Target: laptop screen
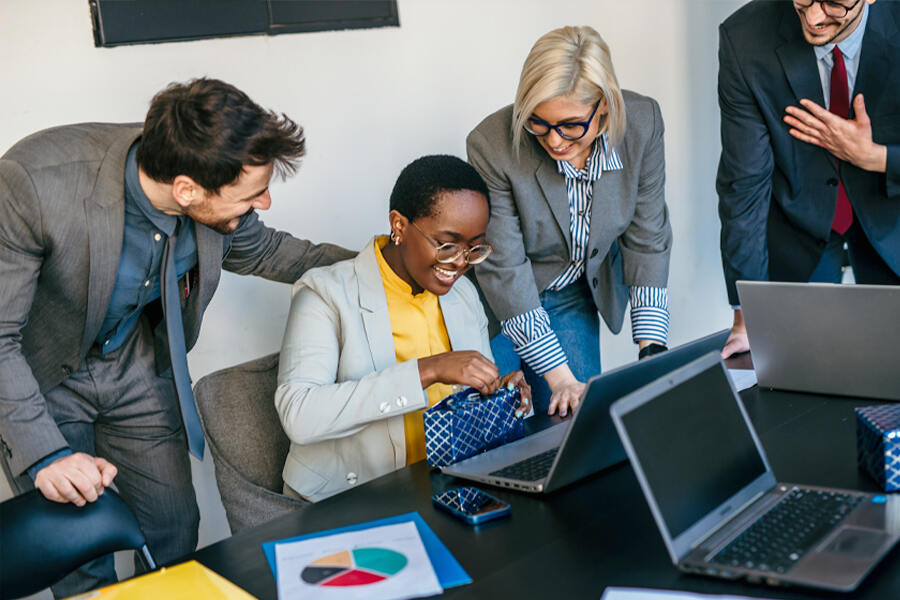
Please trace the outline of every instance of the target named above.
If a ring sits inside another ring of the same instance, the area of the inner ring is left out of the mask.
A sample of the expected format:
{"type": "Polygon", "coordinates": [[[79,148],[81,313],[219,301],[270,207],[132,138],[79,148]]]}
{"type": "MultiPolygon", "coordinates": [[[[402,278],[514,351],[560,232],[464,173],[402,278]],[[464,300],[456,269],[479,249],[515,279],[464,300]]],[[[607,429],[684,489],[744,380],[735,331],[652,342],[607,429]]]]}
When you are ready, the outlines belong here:
{"type": "Polygon", "coordinates": [[[717,361],[713,366],[669,389],[659,396],[622,415],[622,422],[627,430],[632,446],[672,538],[676,538],[717,507],[766,472],[766,467],[740,410],[721,364],[717,361]]]}

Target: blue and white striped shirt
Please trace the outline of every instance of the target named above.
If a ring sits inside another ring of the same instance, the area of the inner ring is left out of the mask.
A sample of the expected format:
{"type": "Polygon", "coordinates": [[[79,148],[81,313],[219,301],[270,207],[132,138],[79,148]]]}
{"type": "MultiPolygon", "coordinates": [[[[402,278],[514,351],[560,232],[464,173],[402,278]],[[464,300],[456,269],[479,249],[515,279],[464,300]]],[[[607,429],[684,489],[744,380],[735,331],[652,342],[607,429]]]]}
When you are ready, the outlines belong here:
{"type": "MultiPolygon", "coordinates": [[[[565,179],[570,216],[571,260],[568,266],[546,289],[559,290],[578,280],[584,272],[586,252],[589,238],[593,188],[594,181],[600,178],[603,172],[622,169],[623,165],[616,151],[607,147],[607,135],[603,134],[594,144],[584,169],[579,170],[567,161],[557,161],[558,170],[565,179]]],[[[539,375],[567,362],[567,357],[551,327],[548,314],[543,306],[501,322],[502,332],[512,341],[519,356],[539,375]]],[[[630,288],[632,330],[633,340],[648,340],[666,344],[669,320],[667,288],[642,286],[630,288]]]]}

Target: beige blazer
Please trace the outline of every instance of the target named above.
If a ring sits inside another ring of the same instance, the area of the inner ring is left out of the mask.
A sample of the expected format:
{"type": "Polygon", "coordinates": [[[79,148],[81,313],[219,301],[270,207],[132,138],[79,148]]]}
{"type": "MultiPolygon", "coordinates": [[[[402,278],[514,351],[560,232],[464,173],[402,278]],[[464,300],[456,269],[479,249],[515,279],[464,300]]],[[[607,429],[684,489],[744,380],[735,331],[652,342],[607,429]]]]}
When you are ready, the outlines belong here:
{"type": "MultiPolygon", "coordinates": [[[[281,352],[275,404],[283,426],[292,443],[283,472],[284,481],[306,499],[315,502],[405,466],[406,460],[403,414],[426,408],[428,399],[421,386],[417,359],[397,364],[386,298],[372,239],[356,258],[309,271],[294,285],[293,298],[281,352]]],[[[472,282],[462,277],[439,301],[453,350],[477,350],[491,359],[486,318],[472,282]]]]}

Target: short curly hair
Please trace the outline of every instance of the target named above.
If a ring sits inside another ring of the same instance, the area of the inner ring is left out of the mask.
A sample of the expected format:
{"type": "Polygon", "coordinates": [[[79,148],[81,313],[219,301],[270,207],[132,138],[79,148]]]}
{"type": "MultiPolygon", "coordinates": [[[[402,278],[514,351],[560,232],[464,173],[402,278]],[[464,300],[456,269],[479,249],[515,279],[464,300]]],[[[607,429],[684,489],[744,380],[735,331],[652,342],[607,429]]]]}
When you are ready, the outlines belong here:
{"type": "Polygon", "coordinates": [[[438,199],[442,192],[464,190],[470,190],[482,194],[490,206],[490,199],[488,187],[477,171],[469,164],[457,157],[449,155],[430,155],[416,159],[402,170],[393,188],[390,198],[390,210],[396,210],[411,221],[424,217],[433,216],[438,199]]]}

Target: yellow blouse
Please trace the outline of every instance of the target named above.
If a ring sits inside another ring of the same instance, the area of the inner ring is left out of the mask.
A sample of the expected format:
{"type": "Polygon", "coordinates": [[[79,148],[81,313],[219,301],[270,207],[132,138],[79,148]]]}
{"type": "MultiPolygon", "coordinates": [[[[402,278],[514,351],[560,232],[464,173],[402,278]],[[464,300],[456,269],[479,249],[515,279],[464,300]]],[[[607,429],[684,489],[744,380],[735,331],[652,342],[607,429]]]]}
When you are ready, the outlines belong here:
{"type": "MultiPolygon", "coordinates": [[[[388,242],[388,236],[375,239],[375,249],[381,276],[384,285],[392,330],[395,352],[398,363],[450,351],[451,347],[438,297],[427,290],[413,296],[411,287],[393,271],[383,257],[381,250],[388,242]]],[[[423,410],[404,414],[406,449],[406,465],[425,459],[425,444],[423,410]]],[[[452,386],[439,383],[427,387],[428,405],[432,406],[452,392],[452,386]]]]}

